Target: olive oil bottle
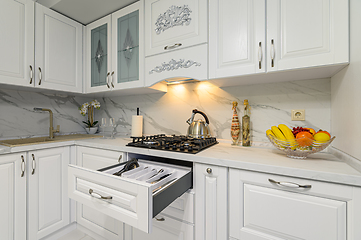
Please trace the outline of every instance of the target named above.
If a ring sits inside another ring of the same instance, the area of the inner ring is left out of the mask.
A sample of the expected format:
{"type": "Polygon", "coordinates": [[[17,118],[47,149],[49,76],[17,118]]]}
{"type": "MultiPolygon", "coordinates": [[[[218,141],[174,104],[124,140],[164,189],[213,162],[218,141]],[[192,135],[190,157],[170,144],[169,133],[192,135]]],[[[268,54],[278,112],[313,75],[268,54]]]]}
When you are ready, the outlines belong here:
{"type": "Polygon", "coordinates": [[[249,104],[247,99],[245,99],[244,102],[244,114],[242,118],[242,146],[250,146],[250,109],[249,104]]]}

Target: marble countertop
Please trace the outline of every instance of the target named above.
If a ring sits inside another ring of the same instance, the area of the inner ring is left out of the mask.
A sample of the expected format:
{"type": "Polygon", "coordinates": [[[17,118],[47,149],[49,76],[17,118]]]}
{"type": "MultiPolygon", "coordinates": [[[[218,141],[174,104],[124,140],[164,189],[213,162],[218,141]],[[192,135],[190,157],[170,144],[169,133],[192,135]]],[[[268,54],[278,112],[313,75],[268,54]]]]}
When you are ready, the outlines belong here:
{"type": "Polygon", "coordinates": [[[202,163],[241,169],[289,176],[323,181],[357,186],[361,186],[361,173],[342,160],[329,153],[318,153],[311,155],[305,160],[292,159],[287,157],[280,151],[274,148],[260,147],[250,147],[232,146],[228,143],[221,142],[196,154],[191,154],[132,147],[125,146],[132,139],[119,137],[115,139],[87,139],[72,141],[50,143],[9,148],[0,147],[0,153],[11,153],[29,151],[48,148],[73,145],[82,146],[141,154],[154,156],[202,163]]]}

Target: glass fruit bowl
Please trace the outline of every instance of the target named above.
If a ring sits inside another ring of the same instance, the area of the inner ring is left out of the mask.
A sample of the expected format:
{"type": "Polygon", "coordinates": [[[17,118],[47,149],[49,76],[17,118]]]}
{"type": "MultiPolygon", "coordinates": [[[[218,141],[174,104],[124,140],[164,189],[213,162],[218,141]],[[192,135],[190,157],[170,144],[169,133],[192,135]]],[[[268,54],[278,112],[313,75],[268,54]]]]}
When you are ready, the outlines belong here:
{"type": "Polygon", "coordinates": [[[335,136],[333,137],[329,140],[325,142],[320,142],[312,140],[312,143],[310,139],[307,139],[306,143],[307,142],[311,143],[310,144],[309,146],[300,146],[298,142],[305,142],[304,140],[307,138],[305,137],[292,140],[282,140],[271,135],[266,135],[267,137],[274,146],[278,149],[286,153],[287,157],[298,159],[303,159],[307,158],[307,156],[313,153],[316,153],[323,150],[329,146],[331,142],[335,139],[335,136]]]}

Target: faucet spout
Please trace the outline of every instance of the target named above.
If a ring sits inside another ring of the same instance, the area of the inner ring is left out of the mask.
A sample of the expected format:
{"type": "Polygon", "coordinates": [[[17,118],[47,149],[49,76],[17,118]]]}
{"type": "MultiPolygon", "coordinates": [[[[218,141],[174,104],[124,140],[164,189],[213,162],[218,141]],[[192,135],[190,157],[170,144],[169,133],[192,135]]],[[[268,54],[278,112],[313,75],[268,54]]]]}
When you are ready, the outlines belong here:
{"type": "Polygon", "coordinates": [[[52,110],[44,108],[34,108],[34,111],[45,111],[49,112],[50,120],[49,134],[49,138],[52,139],[54,138],[54,133],[59,132],[60,130],[60,126],[58,125],[56,130],[54,130],[53,125],[53,114],[52,110]]]}

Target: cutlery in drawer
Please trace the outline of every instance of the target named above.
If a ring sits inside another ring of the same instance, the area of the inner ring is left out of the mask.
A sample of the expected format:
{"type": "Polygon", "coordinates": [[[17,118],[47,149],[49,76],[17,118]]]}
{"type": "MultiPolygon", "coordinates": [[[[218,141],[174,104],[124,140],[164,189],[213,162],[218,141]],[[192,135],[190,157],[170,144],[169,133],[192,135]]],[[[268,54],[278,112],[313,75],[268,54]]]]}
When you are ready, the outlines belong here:
{"type": "Polygon", "coordinates": [[[158,179],[151,182],[151,184],[154,184],[169,176],[173,173],[169,173],[164,175],[158,179]]]}
{"type": "Polygon", "coordinates": [[[121,174],[125,172],[136,168],[140,166],[139,165],[138,160],[134,158],[134,159],[131,160],[127,162],[123,168],[119,171],[115,173],[113,173],[113,175],[120,176],[121,176],[121,174]]]}

